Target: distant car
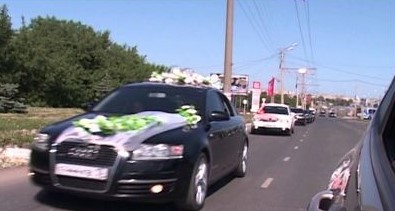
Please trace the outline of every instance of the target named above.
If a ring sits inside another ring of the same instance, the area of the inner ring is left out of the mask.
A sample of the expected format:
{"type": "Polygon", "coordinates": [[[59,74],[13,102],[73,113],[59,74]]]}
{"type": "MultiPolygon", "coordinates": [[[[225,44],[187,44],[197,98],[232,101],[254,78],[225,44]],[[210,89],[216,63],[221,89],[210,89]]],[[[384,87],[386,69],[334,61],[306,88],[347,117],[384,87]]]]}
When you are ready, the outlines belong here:
{"type": "Polygon", "coordinates": [[[284,133],[290,136],[294,131],[295,118],[291,112],[289,106],[284,104],[269,103],[263,105],[253,117],[251,129],[252,134],[256,133],[262,130],[274,131],[284,133]]]}
{"type": "Polygon", "coordinates": [[[314,195],[309,204],[307,210],[310,211],[335,210],[343,211],[348,210],[395,210],[395,165],[395,120],[395,78],[394,78],[375,114],[361,140],[354,148],[341,159],[330,179],[327,189],[314,195]]]}
{"type": "Polygon", "coordinates": [[[314,115],[316,115],[316,109],[311,107],[312,108],[307,109],[314,115]]]}
{"type": "Polygon", "coordinates": [[[314,121],[314,117],[313,113],[309,110],[304,110],[304,114],[307,120],[307,123],[312,123],[314,121]]]}
{"type": "Polygon", "coordinates": [[[305,113],[303,109],[299,108],[290,108],[291,110],[291,112],[295,113],[295,125],[307,125],[308,120],[307,119],[305,115],[305,113]]]}
{"type": "Polygon", "coordinates": [[[377,109],[375,108],[365,108],[363,111],[363,112],[362,116],[364,120],[368,120],[372,119],[372,118],[374,115],[377,109]]]}
{"type": "Polygon", "coordinates": [[[37,135],[32,146],[30,165],[31,178],[34,183],[47,190],[54,190],[94,198],[121,199],[137,202],[174,202],[181,210],[200,210],[203,206],[209,185],[231,173],[241,178],[246,174],[247,166],[248,142],[244,119],[238,115],[226,96],[216,89],[208,87],[198,87],[146,82],[125,85],[113,91],[85,113],[44,127],[37,135]],[[182,116],[190,114],[193,122],[196,114],[200,117],[195,125],[188,126],[188,120],[182,116]],[[132,121],[131,127],[113,134],[110,129],[126,127],[132,121]],[[134,105],[136,101],[142,102],[137,112],[134,105]],[[182,115],[176,111],[181,108],[187,109],[182,115]],[[143,131],[133,129],[142,125],[143,131]],[[80,128],[78,124],[86,125],[86,128],[80,128]],[[191,104],[196,109],[189,109],[191,104]],[[96,118],[98,123],[92,123],[96,118]],[[147,121],[152,123],[146,125],[147,121]]]}
{"type": "Polygon", "coordinates": [[[319,112],[319,116],[322,117],[326,117],[326,111],[325,110],[322,110],[319,112]]]}
{"type": "Polygon", "coordinates": [[[332,118],[336,118],[337,116],[335,112],[333,111],[332,111],[327,115],[332,118]]]}

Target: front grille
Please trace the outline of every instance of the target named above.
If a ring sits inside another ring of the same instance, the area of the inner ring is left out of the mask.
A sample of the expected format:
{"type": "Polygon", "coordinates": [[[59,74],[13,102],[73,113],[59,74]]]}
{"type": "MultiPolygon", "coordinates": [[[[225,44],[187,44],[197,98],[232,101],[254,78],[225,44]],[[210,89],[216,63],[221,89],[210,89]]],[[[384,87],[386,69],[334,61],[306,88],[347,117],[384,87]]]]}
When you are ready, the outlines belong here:
{"type": "Polygon", "coordinates": [[[56,159],[56,163],[63,163],[80,164],[84,165],[105,166],[113,166],[117,156],[117,153],[112,146],[99,145],[68,141],[64,141],[57,146],[56,159]],[[70,152],[74,147],[74,150],[77,146],[81,150],[87,149],[85,150],[87,151],[94,147],[100,147],[97,154],[93,158],[89,157],[79,156],[81,157],[71,155],[70,152]]]}
{"type": "Polygon", "coordinates": [[[102,191],[100,190],[105,190],[107,183],[106,181],[93,180],[89,179],[85,179],[72,177],[62,176],[57,176],[59,184],[63,185],[61,186],[76,188],[93,190],[102,191]]]}
{"type": "Polygon", "coordinates": [[[266,122],[277,122],[277,120],[269,119],[261,119],[261,121],[266,122]]]}
{"type": "Polygon", "coordinates": [[[146,195],[153,194],[150,190],[153,186],[158,184],[163,185],[163,190],[160,194],[168,193],[173,191],[175,186],[175,182],[165,182],[163,183],[159,183],[139,184],[133,184],[129,183],[129,184],[122,183],[118,183],[118,187],[117,190],[118,194],[122,194],[139,195],[146,195]]]}

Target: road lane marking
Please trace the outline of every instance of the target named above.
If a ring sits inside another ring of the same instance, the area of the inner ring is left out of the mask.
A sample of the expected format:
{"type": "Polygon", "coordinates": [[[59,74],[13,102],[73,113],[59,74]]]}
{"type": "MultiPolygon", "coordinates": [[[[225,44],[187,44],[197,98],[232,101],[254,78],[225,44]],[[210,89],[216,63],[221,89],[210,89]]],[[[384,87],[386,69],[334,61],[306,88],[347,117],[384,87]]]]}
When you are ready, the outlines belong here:
{"type": "Polygon", "coordinates": [[[264,189],[268,188],[274,179],[270,177],[268,178],[263,182],[265,183],[262,183],[261,188],[265,188],[264,189]]]}
{"type": "Polygon", "coordinates": [[[286,157],[282,160],[285,162],[289,161],[291,158],[290,157],[286,157]]]}
{"type": "Polygon", "coordinates": [[[306,137],[306,134],[304,134],[303,137],[306,137]]]}
{"type": "Polygon", "coordinates": [[[301,139],[298,141],[302,142],[305,140],[301,139]]]}
{"type": "Polygon", "coordinates": [[[295,146],[294,149],[296,150],[300,147],[297,146],[295,146]]]}

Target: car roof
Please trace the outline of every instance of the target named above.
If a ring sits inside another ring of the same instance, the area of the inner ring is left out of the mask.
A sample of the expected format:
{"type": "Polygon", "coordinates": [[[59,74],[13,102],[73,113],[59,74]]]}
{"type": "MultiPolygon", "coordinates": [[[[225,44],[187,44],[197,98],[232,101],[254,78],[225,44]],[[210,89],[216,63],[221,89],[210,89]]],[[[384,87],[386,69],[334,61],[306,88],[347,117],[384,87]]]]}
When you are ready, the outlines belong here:
{"type": "Polygon", "coordinates": [[[289,107],[289,106],[285,104],[271,103],[264,103],[266,104],[262,105],[262,107],[267,106],[272,106],[285,107],[289,107]]]}
{"type": "Polygon", "coordinates": [[[178,88],[189,89],[194,90],[192,89],[199,90],[205,90],[203,91],[214,90],[219,91],[218,89],[208,86],[200,86],[186,85],[170,84],[154,82],[134,82],[123,85],[122,87],[145,87],[149,88],[150,87],[169,88],[173,88],[178,89],[178,88]]]}

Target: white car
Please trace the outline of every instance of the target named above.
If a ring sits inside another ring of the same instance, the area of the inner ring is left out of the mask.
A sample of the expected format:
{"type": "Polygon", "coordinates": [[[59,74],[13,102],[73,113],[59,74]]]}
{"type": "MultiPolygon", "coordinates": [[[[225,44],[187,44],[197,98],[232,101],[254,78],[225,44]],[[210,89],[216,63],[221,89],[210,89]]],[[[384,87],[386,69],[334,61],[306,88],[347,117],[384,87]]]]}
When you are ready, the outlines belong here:
{"type": "Polygon", "coordinates": [[[368,120],[372,119],[373,116],[377,109],[375,108],[365,108],[363,111],[363,112],[362,116],[364,120],[368,120]]]}
{"type": "Polygon", "coordinates": [[[254,116],[252,120],[251,133],[253,134],[261,130],[265,130],[276,131],[290,135],[294,132],[294,127],[295,119],[294,115],[291,111],[289,106],[284,104],[269,103],[263,105],[254,116]]]}

